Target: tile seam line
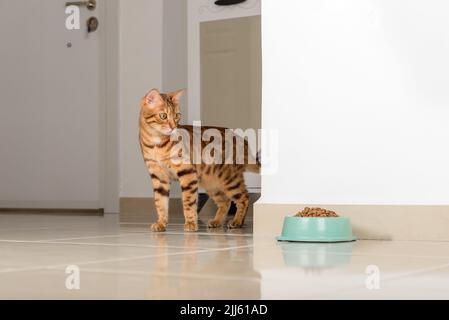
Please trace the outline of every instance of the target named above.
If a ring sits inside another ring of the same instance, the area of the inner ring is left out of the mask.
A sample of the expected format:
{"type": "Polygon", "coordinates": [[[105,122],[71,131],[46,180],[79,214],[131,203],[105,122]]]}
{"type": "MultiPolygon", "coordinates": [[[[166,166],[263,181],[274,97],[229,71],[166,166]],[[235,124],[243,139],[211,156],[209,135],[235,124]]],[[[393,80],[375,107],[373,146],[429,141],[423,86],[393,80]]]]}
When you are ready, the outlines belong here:
{"type": "Polygon", "coordinates": [[[26,268],[20,268],[12,269],[14,268],[0,270],[0,274],[31,271],[40,270],[49,270],[62,268],[71,265],[81,266],[86,265],[99,264],[111,262],[130,261],[140,260],[168,256],[184,255],[193,254],[197,254],[213,252],[224,251],[229,251],[238,249],[249,248],[253,245],[247,245],[245,246],[237,246],[233,247],[221,248],[202,250],[195,250],[189,251],[168,253],[164,254],[148,255],[137,256],[125,258],[105,259],[101,260],[97,260],[82,262],[69,262],[64,264],[60,264],[47,266],[41,266],[26,268]]]}
{"type": "MultiPolygon", "coordinates": [[[[221,236],[240,237],[248,237],[252,238],[254,234],[242,234],[222,233],[215,233],[199,232],[195,232],[197,233],[192,233],[192,234],[204,236],[221,236]]],[[[168,231],[160,234],[163,235],[185,235],[186,233],[179,231],[180,232],[172,231],[168,231]]],[[[141,231],[137,231],[135,232],[123,230],[121,232],[128,234],[146,234],[149,232],[141,231]]]]}
{"type": "Polygon", "coordinates": [[[79,237],[65,238],[49,239],[29,240],[6,239],[0,239],[0,242],[12,242],[10,243],[17,242],[23,242],[27,241],[35,243],[61,241],[79,240],[88,239],[109,238],[119,237],[123,235],[118,234],[112,235],[113,234],[108,234],[106,235],[91,236],[79,237]]]}
{"type": "MultiPolygon", "coordinates": [[[[172,272],[172,273],[155,272],[135,271],[123,271],[91,268],[93,269],[84,269],[81,271],[89,273],[102,273],[115,274],[138,275],[161,276],[175,277],[179,276],[180,277],[185,277],[205,279],[233,280],[239,280],[260,282],[260,278],[254,277],[245,277],[219,276],[210,274],[208,275],[204,275],[192,273],[181,273],[177,274],[172,272]]],[[[63,269],[57,268],[50,268],[50,270],[61,270],[63,269]]]]}
{"type": "MultiPolygon", "coordinates": [[[[47,244],[45,245],[53,244],[62,245],[85,246],[98,246],[122,248],[156,248],[179,249],[185,249],[185,247],[179,246],[172,246],[148,245],[126,244],[91,243],[83,242],[74,242],[52,241],[41,241],[35,242],[37,241],[15,240],[10,241],[8,240],[0,240],[0,244],[3,243],[34,244],[47,244]]],[[[198,247],[199,250],[215,249],[216,248],[198,247]]]]}

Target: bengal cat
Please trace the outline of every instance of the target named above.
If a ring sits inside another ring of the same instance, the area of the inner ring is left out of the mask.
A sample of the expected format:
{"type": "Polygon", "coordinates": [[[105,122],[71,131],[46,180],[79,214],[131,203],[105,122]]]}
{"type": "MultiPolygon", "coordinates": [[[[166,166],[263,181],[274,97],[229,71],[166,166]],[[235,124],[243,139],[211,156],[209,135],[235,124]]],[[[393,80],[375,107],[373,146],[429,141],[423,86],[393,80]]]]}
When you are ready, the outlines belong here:
{"type": "MultiPolygon", "coordinates": [[[[185,90],[164,94],[154,89],[145,95],[141,101],[140,124],[140,141],[143,157],[150,174],[154,191],[154,198],[159,220],[150,227],[153,232],[162,232],[166,230],[168,219],[168,209],[170,186],[170,181],[179,180],[182,191],[183,208],[185,220],[184,230],[193,232],[198,230],[198,216],[197,212],[198,192],[199,187],[203,187],[216,204],[218,209],[214,218],[208,222],[208,227],[213,228],[221,227],[225,221],[232,200],[236,205],[237,211],[232,221],[228,224],[228,228],[239,228],[243,225],[249,202],[249,198],[244,179],[244,172],[247,171],[259,173],[260,169],[260,164],[256,157],[251,157],[247,141],[243,140],[244,148],[244,161],[236,162],[236,141],[241,138],[234,134],[231,139],[233,143],[231,150],[232,161],[225,163],[224,159],[231,153],[222,152],[222,163],[211,163],[203,160],[197,161],[177,162],[172,160],[172,150],[178,142],[170,138],[172,134],[183,129],[189,134],[191,148],[184,153],[189,153],[190,159],[194,159],[192,154],[195,131],[194,127],[178,125],[181,119],[180,104],[180,99],[185,90]]],[[[223,142],[220,146],[225,150],[226,138],[225,129],[216,127],[201,127],[201,134],[208,129],[214,129],[219,130],[223,142]]],[[[202,149],[207,145],[200,139],[202,149]]],[[[184,151],[180,150],[179,155],[184,151]]]]}

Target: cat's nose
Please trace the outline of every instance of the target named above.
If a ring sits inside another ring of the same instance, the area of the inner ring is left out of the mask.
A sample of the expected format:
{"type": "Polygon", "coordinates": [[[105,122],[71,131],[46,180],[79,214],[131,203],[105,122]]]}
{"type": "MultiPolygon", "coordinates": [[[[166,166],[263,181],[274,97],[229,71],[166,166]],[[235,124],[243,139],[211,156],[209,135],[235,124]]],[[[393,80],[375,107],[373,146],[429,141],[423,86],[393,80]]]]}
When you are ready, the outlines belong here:
{"type": "Polygon", "coordinates": [[[166,128],[163,132],[165,135],[169,135],[173,134],[174,130],[170,128],[166,128]]]}

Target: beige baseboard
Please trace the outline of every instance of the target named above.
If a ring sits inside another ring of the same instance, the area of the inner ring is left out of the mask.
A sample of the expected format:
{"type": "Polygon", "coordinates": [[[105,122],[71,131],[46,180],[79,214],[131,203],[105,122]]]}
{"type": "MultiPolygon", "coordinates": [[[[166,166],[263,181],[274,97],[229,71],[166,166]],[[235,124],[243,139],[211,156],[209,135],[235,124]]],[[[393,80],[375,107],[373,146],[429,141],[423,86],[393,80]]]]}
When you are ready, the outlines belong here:
{"type": "Polygon", "coordinates": [[[405,205],[328,205],[310,204],[306,205],[302,204],[281,204],[263,203],[259,202],[254,205],[254,236],[269,236],[273,237],[277,236],[281,233],[282,229],[283,220],[285,216],[292,215],[305,207],[320,207],[336,211],[339,215],[349,217],[352,223],[354,233],[360,239],[393,240],[422,241],[449,241],[449,206],[405,205]]]}
{"type": "MultiPolygon", "coordinates": [[[[149,223],[157,221],[157,214],[153,198],[120,198],[120,223],[149,223]]],[[[169,222],[184,223],[183,206],[181,198],[169,198],[169,222]]],[[[215,203],[210,198],[200,206],[199,215],[200,220],[206,221],[215,215],[217,208],[215,203]]],[[[261,194],[253,193],[249,194],[250,207],[248,210],[247,215],[245,220],[248,225],[252,223],[253,209],[252,204],[258,200],[261,194]]]]}
{"type": "Polygon", "coordinates": [[[22,214],[45,215],[67,215],[72,216],[70,215],[77,216],[104,216],[104,209],[68,209],[60,208],[62,209],[52,208],[0,208],[0,214],[4,215],[7,214],[22,214]]]}
{"type": "MultiPolygon", "coordinates": [[[[154,203],[154,198],[120,198],[120,222],[129,223],[148,223],[156,221],[157,217],[156,209],[154,203]]],[[[169,217],[171,216],[170,213],[175,212],[182,212],[182,200],[179,198],[170,198],[169,203],[169,217]]]]}

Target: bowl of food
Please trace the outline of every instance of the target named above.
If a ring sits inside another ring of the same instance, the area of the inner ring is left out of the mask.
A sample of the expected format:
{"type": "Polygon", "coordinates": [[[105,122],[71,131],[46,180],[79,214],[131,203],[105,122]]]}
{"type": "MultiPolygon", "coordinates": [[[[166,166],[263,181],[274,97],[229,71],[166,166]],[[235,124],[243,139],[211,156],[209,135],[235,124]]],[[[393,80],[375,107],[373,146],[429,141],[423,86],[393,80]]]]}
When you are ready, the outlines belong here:
{"type": "Polygon", "coordinates": [[[293,216],[287,216],[284,220],[282,235],[276,238],[279,241],[307,242],[346,242],[355,241],[356,239],[353,234],[350,219],[346,217],[340,217],[333,211],[320,208],[306,208],[293,216]]]}

